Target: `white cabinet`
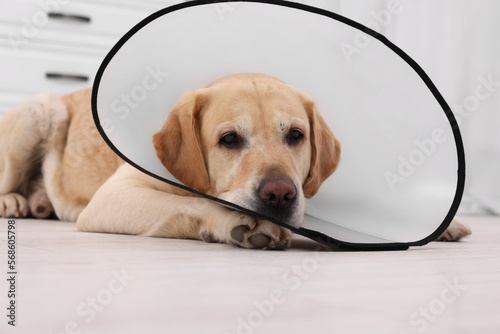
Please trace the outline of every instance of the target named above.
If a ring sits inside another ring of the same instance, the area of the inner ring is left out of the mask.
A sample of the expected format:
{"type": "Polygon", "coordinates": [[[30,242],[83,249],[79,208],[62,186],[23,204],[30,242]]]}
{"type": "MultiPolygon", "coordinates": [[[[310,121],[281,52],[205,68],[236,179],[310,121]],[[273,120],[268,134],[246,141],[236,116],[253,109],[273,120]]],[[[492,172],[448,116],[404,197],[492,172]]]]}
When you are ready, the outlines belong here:
{"type": "Polygon", "coordinates": [[[58,94],[64,94],[92,85],[96,71],[107,53],[120,37],[141,20],[157,10],[182,1],[135,0],[1,0],[0,5],[0,115],[17,105],[30,95],[42,92],[52,92],[58,94]]]}

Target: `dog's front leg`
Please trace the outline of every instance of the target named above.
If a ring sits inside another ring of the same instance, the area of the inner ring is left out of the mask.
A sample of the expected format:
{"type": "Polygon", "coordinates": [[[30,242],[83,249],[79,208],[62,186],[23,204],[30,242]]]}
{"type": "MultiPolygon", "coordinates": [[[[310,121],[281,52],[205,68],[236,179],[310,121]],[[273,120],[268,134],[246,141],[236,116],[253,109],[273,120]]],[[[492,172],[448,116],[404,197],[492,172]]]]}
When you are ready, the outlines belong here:
{"type": "Polygon", "coordinates": [[[128,234],[170,238],[197,239],[209,242],[220,242],[232,244],[245,248],[282,249],[289,245],[291,237],[290,231],[267,221],[261,221],[236,211],[230,210],[207,199],[197,197],[178,195],[178,191],[171,186],[145,175],[128,165],[124,165],[100,188],[78,218],[77,226],[80,231],[128,234]]]}

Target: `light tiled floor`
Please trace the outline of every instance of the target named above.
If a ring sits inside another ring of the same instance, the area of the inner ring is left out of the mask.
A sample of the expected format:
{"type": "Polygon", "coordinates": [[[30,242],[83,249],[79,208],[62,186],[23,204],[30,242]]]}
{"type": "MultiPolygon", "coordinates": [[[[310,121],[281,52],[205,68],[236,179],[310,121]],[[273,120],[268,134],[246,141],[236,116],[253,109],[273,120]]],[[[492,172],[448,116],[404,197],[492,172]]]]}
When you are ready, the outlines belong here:
{"type": "MultiPolygon", "coordinates": [[[[0,288],[2,315],[0,333],[125,333],[379,333],[396,334],[411,333],[500,334],[500,217],[465,217],[473,232],[472,236],[460,243],[434,243],[421,247],[399,252],[338,252],[318,251],[314,242],[297,237],[292,248],[285,251],[252,251],[219,244],[208,244],[198,241],[160,239],[119,235],[77,233],[74,224],[56,221],[16,220],[18,269],[16,328],[8,326],[6,314],[8,288],[6,279],[1,279],[0,288]]],[[[1,220],[0,269],[7,275],[6,220],[1,220]]]]}

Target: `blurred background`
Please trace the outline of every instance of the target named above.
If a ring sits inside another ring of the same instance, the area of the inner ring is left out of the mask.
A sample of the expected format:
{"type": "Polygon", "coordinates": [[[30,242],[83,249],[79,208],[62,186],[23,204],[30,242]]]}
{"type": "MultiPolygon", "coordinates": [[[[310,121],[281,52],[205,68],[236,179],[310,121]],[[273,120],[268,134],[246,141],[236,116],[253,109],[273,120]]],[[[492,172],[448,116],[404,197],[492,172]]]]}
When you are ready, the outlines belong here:
{"type": "MultiPolygon", "coordinates": [[[[461,214],[500,214],[500,41],[498,37],[500,10],[500,1],[489,0],[303,0],[298,2],[327,9],[359,22],[381,33],[407,53],[426,71],[450,106],[459,122],[466,149],[467,172],[466,189],[460,210],[461,214]]],[[[139,0],[0,0],[0,115],[17,105],[27,97],[40,92],[67,93],[92,85],[95,74],[104,57],[119,38],[143,18],[160,9],[183,1],[139,0]]],[[[216,10],[222,14],[238,9],[235,4],[218,4],[216,10]]]]}

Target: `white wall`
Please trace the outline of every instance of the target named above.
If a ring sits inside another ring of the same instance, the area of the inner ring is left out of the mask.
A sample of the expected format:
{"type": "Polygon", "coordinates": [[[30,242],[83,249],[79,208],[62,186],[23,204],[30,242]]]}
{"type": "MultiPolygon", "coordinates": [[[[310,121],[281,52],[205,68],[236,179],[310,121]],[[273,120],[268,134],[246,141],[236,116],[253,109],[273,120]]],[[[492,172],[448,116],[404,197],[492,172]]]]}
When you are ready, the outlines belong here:
{"type": "Polygon", "coordinates": [[[465,145],[467,168],[466,188],[460,212],[465,213],[482,213],[486,212],[500,214],[500,34],[500,0],[419,0],[309,0],[299,2],[324,8],[333,11],[371,27],[380,27],[379,31],[410,55],[427,72],[458,118],[465,145]]]}

